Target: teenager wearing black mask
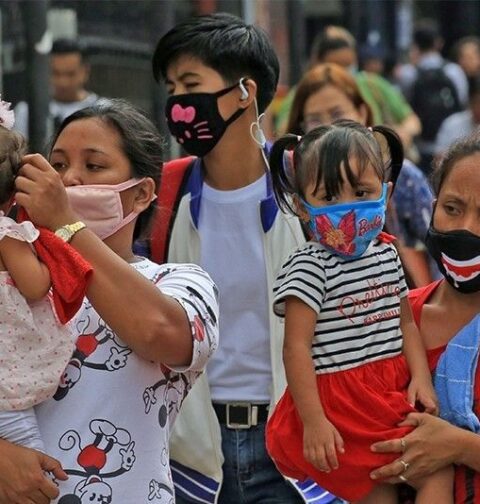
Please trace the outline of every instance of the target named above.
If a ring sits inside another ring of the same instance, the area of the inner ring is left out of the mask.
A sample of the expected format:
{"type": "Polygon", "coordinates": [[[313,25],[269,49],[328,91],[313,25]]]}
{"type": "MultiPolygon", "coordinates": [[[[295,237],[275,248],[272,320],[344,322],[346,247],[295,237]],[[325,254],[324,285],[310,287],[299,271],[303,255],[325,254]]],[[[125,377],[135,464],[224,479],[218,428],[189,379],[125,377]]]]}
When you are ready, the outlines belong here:
{"type": "MultiPolygon", "coordinates": [[[[170,456],[177,503],[260,504],[296,504],[314,498],[319,502],[332,502],[335,498],[314,484],[292,483],[283,478],[266,452],[264,434],[268,413],[285,388],[282,354],[283,327],[273,313],[271,299],[275,274],[290,251],[305,239],[298,219],[288,217],[279,211],[273,195],[267,161],[268,150],[261,128],[261,116],[274,96],[279,74],[279,63],[267,34],[257,27],[229,14],[219,13],[189,19],[174,27],[160,39],[153,57],[154,78],[165,83],[169,96],[165,111],[170,132],[187,153],[195,157],[187,170],[166,241],[166,259],[170,262],[187,261],[204,266],[217,283],[221,300],[219,321],[221,334],[219,347],[214,360],[192,392],[193,400],[183,404],[178,426],[173,433],[170,456]]],[[[160,214],[152,229],[150,251],[154,260],[163,259],[157,253],[160,240],[158,230],[165,223],[160,214]]],[[[176,160],[165,165],[162,175],[162,186],[167,187],[176,160]]],[[[159,194],[160,208],[168,200],[159,194]]]]}
{"type": "Polygon", "coordinates": [[[426,245],[446,278],[409,293],[414,316],[428,353],[430,368],[435,371],[435,385],[439,399],[441,416],[450,423],[423,413],[412,413],[403,424],[419,426],[404,438],[378,443],[374,447],[377,451],[399,452],[398,460],[372,473],[378,479],[388,477],[390,482],[413,481],[452,463],[456,464],[455,502],[480,503],[480,497],[480,377],[480,370],[477,366],[480,338],[480,135],[476,134],[456,142],[438,162],[433,181],[437,199],[426,245]]]}

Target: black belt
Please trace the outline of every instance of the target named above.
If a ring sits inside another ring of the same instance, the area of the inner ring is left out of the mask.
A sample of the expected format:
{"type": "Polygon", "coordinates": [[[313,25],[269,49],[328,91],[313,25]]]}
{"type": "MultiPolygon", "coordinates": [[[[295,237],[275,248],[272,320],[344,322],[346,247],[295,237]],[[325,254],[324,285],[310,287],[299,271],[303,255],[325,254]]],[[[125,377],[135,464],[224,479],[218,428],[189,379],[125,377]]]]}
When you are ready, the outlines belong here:
{"type": "Polygon", "coordinates": [[[267,422],[269,404],[255,404],[243,402],[238,402],[236,403],[213,403],[213,407],[220,423],[225,425],[231,429],[248,429],[262,422],[267,422]]]}

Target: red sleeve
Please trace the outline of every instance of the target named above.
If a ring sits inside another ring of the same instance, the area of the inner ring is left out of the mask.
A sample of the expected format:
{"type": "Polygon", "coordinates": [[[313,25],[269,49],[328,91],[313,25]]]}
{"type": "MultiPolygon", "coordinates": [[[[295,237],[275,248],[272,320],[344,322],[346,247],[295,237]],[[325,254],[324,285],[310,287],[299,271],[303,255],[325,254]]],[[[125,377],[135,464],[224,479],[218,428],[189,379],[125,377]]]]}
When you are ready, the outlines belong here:
{"type": "MultiPolygon", "coordinates": [[[[37,227],[40,233],[39,237],[33,244],[36,252],[41,261],[47,266],[51,277],[53,302],[57,316],[62,324],[66,324],[76,313],[81,307],[93,270],[91,266],[75,249],[55,235],[52,231],[41,227],[37,227]]],[[[20,209],[17,218],[20,222],[29,219],[24,209],[20,209]]]]}
{"type": "Polygon", "coordinates": [[[408,295],[409,302],[411,306],[415,322],[418,328],[420,328],[420,323],[421,313],[424,305],[438,286],[442,280],[439,280],[425,286],[411,290],[408,295]]]}
{"type": "MultiPolygon", "coordinates": [[[[421,313],[424,305],[428,300],[442,280],[438,280],[426,286],[415,289],[409,292],[408,297],[411,306],[414,319],[418,328],[420,328],[421,313]]],[[[427,356],[429,368],[432,373],[435,370],[438,360],[443,352],[446,345],[427,350],[427,356]]]]}
{"type": "Polygon", "coordinates": [[[40,236],[33,244],[39,257],[49,270],[51,279],[53,301],[58,318],[62,324],[67,323],[77,312],[81,307],[93,270],[90,264],[74,249],[49,230],[44,228],[37,228],[40,232],[40,236]]]}

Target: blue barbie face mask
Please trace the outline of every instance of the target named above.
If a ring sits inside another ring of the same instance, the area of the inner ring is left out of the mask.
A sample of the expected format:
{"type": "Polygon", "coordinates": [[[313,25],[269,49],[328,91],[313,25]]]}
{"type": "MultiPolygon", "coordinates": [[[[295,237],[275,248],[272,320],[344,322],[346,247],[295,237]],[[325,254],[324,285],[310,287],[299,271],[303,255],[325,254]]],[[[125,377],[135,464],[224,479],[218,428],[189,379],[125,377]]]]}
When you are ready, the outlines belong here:
{"type": "Polygon", "coordinates": [[[384,182],[381,197],[377,200],[364,201],[316,207],[303,201],[304,206],[309,215],[309,230],[313,238],[333,253],[347,259],[359,258],[366,250],[370,244],[382,231],[385,221],[387,186],[384,182]]]}

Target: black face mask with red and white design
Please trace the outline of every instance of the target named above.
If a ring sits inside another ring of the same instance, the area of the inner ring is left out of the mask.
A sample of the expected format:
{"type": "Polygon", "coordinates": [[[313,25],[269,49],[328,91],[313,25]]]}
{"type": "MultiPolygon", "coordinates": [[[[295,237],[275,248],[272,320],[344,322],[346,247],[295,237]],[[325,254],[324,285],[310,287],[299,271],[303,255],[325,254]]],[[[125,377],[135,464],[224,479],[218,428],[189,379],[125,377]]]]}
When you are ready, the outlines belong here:
{"type": "Polygon", "coordinates": [[[448,282],[458,291],[464,293],[472,293],[480,291],[480,237],[466,230],[457,230],[446,232],[440,232],[435,230],[431,224],[427,234],[425,242],[428,250],[448,282]]]}

